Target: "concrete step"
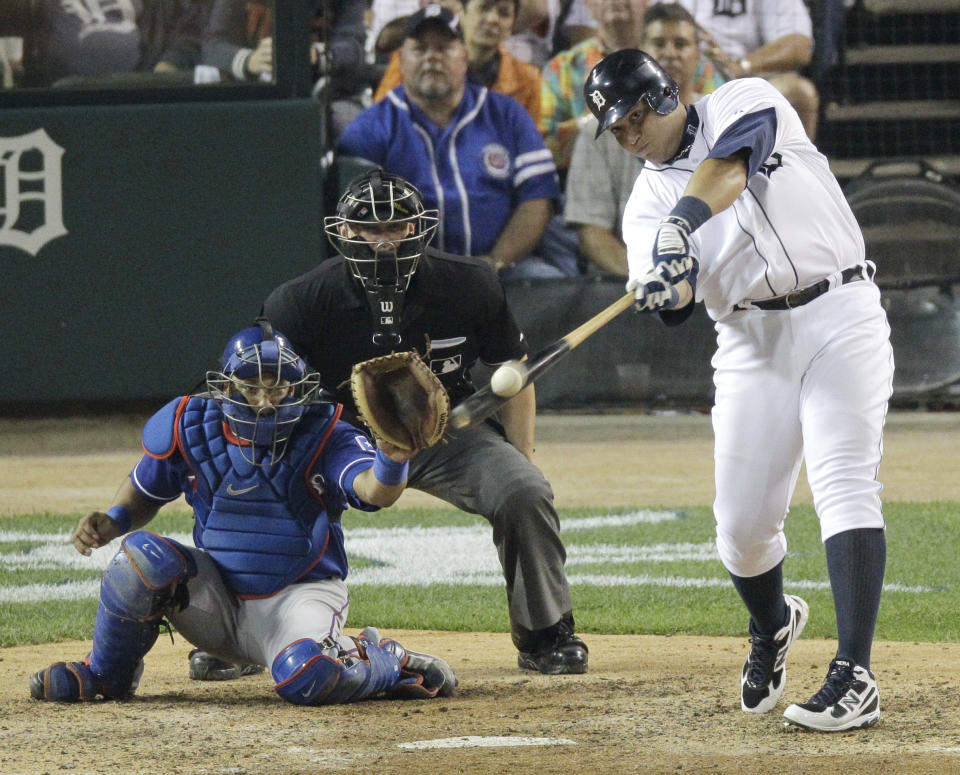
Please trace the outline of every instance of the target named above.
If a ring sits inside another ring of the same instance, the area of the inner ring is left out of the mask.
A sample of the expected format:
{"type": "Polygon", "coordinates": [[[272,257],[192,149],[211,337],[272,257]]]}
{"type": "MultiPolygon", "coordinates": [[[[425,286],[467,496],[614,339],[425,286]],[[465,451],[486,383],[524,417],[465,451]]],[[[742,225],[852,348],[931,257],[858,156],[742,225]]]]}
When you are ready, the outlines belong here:
{"type": "Polygon", "coordinates": [[[922,44],[920,45],[896,45],[874,46],[859,48],[846,48],[844,55],[845,66],[856,66],[886,64],[939,64],[949,62],[960,62],[960,45],[952,44],[922,44]]]}
{"type": "MultiPolygon", "coordinates": [[[[904,159],[898,164],[897,159],[893,158],[878,159],[874,158],[840,158],[836,159],[830,158],[829,163],[833,174],[842,181],[856,177],[864,172],[868,166],[877,161],[883,161],[886,174],[908,174],[914,172],[917,167],[915,161],[904,159]]],[[[932,167],[943,174],[950,177],[960,176],[960,156],[924,156],[923,159],[932,167]]]]}
{"type": "Polygon", "coordinates": [[[864,0],[864,9],[872,13],[883,14],[947,13],[960,10],[960,0],[864,0]]]}
{"type": "Polygon", "coordinates": [[[933,120],[953,119],[960,118],[960,100],[913,100],[909,101],[866,102],[857,104],[843,105],[832,103],[827,105],[825,111],[825,120],[834,122],[845,121],[866,121],[933,120]]]}

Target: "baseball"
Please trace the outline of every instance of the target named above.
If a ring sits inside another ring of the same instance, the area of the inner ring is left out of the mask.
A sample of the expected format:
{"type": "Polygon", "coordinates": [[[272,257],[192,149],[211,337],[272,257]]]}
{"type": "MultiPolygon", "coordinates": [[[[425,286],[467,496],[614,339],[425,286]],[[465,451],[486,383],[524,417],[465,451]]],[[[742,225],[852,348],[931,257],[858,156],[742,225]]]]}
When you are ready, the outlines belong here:
{"type": "Polygon", "coordinates": [[[497,368],[492,375],[490,383],[492,391],[498,395],[504,397],[510,397],[515,395],[524,387],[524,378],[522,367],[516,363],[506,363],[497,368]]]}

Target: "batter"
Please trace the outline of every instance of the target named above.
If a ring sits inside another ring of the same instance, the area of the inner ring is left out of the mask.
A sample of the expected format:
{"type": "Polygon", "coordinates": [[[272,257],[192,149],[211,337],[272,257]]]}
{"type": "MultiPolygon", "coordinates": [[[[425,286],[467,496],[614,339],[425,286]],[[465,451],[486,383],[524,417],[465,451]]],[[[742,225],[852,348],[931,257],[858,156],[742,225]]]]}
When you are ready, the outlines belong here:
{"type": "Polygon", "coordinates": [[[735,80],[689,106],[679,102],[677,86],[657,62],[643,52],[626,49],[608,56],[592,70],[583,91],[599,123],[597,135],[609,129],[623,147],[646,161],[625,210],[622,230],[628,247],[629,281],[639,312],[657,312],[667,326],[682,323],[700,300],[715,323],[718,345],[713,360],[717,550],[750,614],[751,649],[741,674],[741,708],[759,714],[774,709],[785,687],[787,653],[808,619],[808,605],[800,597],[784,594],[782,568],[787,549],[784,522],[801,464],[805,460],[826,553],[837,618],[838,647],[822,688],[807,702],[789,705],[783,716],[791,723],[823,732],[874,725],[880,718],[879,693],[869,660],[885,569],[885,528],[877,476],[882,450],[882,431],[892,386],[893,364],[888,325],[859,227],[824,156],[810,142],[795,111],[769,83],[755,78],[735,80]]]}

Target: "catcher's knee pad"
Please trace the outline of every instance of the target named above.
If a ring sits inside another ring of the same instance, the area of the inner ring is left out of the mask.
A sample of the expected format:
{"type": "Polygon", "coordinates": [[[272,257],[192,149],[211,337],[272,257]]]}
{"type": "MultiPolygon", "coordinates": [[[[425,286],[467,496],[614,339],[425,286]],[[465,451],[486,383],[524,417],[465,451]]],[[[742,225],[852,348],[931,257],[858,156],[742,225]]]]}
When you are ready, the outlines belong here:
{"type": "Polygon", "coordinates": [[[95,625],[93,648],[88,660],[93,673],[105,688],[108,696],[120,697],[129,693],[142,658],[156,642],[162,617],[171,610],[183,610],[188,604],[187,581],[197,574],[195,562],[186,549],[175,542],[146,531],[136,531],[127,536],[105,572],[101,582],[100,599],[95,625]]]}
{"type": "Polygon", "coordinates": [[[325,638],[321,644],[311,639],[303,639],[290,644],[275,658],[271,670],[277,693],[284,699],[294,704],[313,705],[346,703],[372,697],[393,687],[401,677],[400,664],[397,655],[362,637],[356,639],[357,650],[344,651],[330,638],[325,638]]]}

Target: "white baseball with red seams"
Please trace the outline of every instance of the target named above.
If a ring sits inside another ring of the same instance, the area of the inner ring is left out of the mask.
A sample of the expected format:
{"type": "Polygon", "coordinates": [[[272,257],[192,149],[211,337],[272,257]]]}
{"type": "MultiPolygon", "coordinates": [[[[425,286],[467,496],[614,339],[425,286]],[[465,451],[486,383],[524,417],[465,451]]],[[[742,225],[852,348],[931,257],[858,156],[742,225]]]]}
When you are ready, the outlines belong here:
{"type": "Polygon", "coordinates": [[[491,377],[490,385],[493,392],[502,397],[511,397],[517,394],[524,387],[524,380],[523,367],[518,363],[512,362],[508,362],[496,369],[491,377]]]}

